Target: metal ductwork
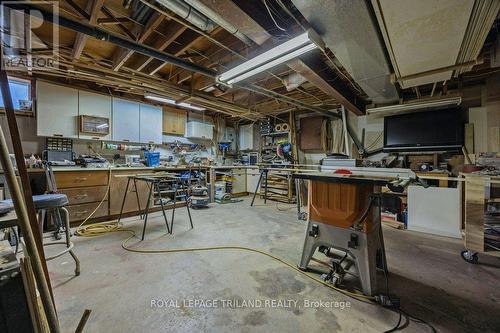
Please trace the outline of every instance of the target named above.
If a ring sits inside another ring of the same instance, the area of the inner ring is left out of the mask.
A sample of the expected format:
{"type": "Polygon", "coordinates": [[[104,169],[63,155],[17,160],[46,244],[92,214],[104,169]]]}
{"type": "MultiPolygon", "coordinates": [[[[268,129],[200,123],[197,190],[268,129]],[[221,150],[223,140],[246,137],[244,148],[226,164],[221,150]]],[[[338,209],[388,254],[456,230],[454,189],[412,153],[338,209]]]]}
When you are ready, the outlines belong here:
{"type": "Polygon", "coordinates": [[[181,0],[156,0],[157,3],[168,9],[178,15],[192,24],[198,28],[204,31],[211,31],[214,27],[214,23],[207,17],[196,10],[191,6],[187,4],[181,0]]]}
{"type": "Polygon", "coordinates": [[[226,20],[219,14],[206,5],[200,0],[184,0],[184,2],[191,6],[199,12],[227,31],[246,44],[250,46],[255,43],[247,36],[243,33],[235,26],[226,20]]]}
{"type": "Polygon", "coordinates": [[[292,0],[293,3],[307,20],[314,30],[320,34],[328,48],[333,52],[338,60],[374,103],[388,103],[398,101],[399,97],[396,88],[391,82],[391,70],[384,49],[384,42],[379,38],[378,26],[371,13],[370,2],[362,0],[292,0]]]}

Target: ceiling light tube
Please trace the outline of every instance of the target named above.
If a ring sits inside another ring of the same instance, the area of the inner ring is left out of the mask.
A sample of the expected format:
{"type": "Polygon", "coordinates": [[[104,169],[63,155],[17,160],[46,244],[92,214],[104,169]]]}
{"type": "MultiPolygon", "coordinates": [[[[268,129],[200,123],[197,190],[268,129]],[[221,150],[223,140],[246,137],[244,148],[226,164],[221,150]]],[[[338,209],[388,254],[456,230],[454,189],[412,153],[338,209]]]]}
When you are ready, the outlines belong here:
{"type": "Polygon", "coordinates": [[[394,113],[408,111],[416,111],[426,109],[460,105],[462,100],[461,97],[455,97],[451,98],[437,100],[422,102],[416,102],[404,104],[400,104],[373,108],[367,108],[366,112],[368,116],[369,115],[373,114],[390,113],[394,113]]]}
{"type": "Polygon", "coordinates": [[[199,111],[203,111],[206,110],[205,108],[192,105],[188,103],[182,102],[181,103],[177,103],[177,107],[178,106],[190,109],[199,111]]]}
{"type": "Polygon", "coordinates": [[[145,95],[145,98],[148,99],[168,104],[180,107],[194,110],[199,111],[203,111],[207,109],[200,107],[192,105],[188,103],[182,102],[179,103],[172,99],[154,95],[145,95]]]}
{"type": "Polygon", "coordinates": [[[261,54],[219,75],[217,79],[222,83],[229,85],[243,80],[259,73],[286,62],[318,47],[323,48],[324,44],[314,31],[310,29],[308,31],[261,54]]]}
{"type": "Polygon", "coordinates": [[[176,105],[176,101],[172,99],[169,99],[164,97],[152,95],[145,95],[145,98],[148,99],[156,101],[173,105],[176,105]]]}

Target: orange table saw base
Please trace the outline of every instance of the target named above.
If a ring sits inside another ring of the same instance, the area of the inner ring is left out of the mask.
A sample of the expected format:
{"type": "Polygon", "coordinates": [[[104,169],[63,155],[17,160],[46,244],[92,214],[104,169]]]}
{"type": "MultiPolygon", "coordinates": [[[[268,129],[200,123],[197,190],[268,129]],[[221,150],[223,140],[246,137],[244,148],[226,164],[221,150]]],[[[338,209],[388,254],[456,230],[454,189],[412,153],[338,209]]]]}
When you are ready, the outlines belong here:
{"type": "Polygon", "coordinates": [[[369,204],[369,196],[380,191],[380,187],[372,184],[356,184],[325,182],[318,180],[308,180],[308,201],[309,221],[299,268],[306,270],[309,263],[316,250],[320,246],[326,246],[347,253],[349,258],[355,264],[364,294],[373,295],[379,291],[377,287],[377,261],[380,267],[387,267],[382,249],[384,245],[380,224],[380,213],[378,205],[374,205],[371,209],[361,228],[354,228],[353,225],[358,222],[369,204]]]}

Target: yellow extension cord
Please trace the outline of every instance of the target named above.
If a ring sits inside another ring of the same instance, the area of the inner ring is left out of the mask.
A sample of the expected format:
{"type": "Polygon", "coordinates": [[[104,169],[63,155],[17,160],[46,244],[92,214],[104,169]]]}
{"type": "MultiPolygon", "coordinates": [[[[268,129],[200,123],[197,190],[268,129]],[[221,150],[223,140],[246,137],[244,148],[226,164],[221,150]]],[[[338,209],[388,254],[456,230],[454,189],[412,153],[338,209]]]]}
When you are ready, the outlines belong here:
{"type": "Polygon", "coordinates": [[[147,253],[151,254],[158,253],[174,253],[189,252],[210,251],[233,250],[246,251],[260,254],[266,256],[279,262],[293,270],[327,287],[359,300],[363,299],[367,300],[374,301],[374,297],[352,292],[339,288],[301,270],[295,265],[288,262],[268,252],[253,248],[241,246],[220,246],[200,247],[190,248],[168,249],[139,249],[130,247],[127,245],[130,240],[136,236],[135,231],[128,229],[123,229],[122,224],[117,221],[111,221],[96,223],[89,225],[84,225],[95,213],[106,199],[110,189],[111,181],[111,168],[109,168],[109,178],[106,192],[103,198],[94,210],[76,229],[75,235],[82,237],[95,237],[102,236],[111,232],[126,232],[130,234],[128,238],[122,242],[122,248],[127,251],[138,253],[147,253]]]}

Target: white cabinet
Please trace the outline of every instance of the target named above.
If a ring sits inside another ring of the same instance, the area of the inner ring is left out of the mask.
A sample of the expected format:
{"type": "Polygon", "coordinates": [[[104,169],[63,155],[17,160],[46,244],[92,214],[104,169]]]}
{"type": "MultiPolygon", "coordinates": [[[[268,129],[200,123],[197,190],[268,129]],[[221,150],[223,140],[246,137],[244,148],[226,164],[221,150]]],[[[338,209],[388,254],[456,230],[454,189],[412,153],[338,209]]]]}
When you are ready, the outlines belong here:
{"type": "Polygon", "coordinates": [[[145,143],[152,143],[161,144],[163,140],[162,141],[163,121],[163,113],[162,108],[146,104],[140,104],[140,142],[145,143]]]}
{"type": "Polygon", "coordinates": [[[234,194],[243,193],[247,192],[247,184],[246,173],[246,169],[242,168],[240,169],[233,169],[232,172],[232,193],[234,194]]]}
{"type": "Polygon", "coordinates": [[[70,138],[78,138],[78,90],[37,80],[36,90],[37,106],[36,110],[37,114],[37,136],[58,136],[70,138]]]}
{"type": "Polygon", "coordinates": [[[255,188],[256,190],[258,182],[260,175],[259,168],[257,167],[253,167],[251,168],[247,168],[246,173],[246,180],[247,192],[251,193],[251,194],[255,193],[255,188]]]}
{"type": "Polygon", "coordinates": [[[239,136],[239,149],[242,150],[253,150],[254,148],[254,126],[255,125],[252,124],[248,125],[241,125],[239,131],[240,131],[239,136]]]}
{"type": "Polygon", "coordinates": [[[194,138],[201,139],[212,140],[213,136],[213,125],[195,121],[191,121],[186,123],[186,138],[194,138]]]}
{"type": "MultiPolygon", "coordinates": [[[[79,93],[79,114],[80,116],[84,115],[107,118],[111,122],[112,98],[109,96],[98,94],[80,90],[79,93]]],[[[111,128],[109,135],[96,135],[81,133],[79,133],[79,138],[82,139],[111,140],[111,128]]],[[[110,127],[112,126],[110,123],[110,127]]]]}
{"type": "Polygon", "coordinates": [[[136,142],[140,142],[140,104],[136,102],[115,98],[113,98],[112,125],[112,137],[114,141],[136,142]]]}

